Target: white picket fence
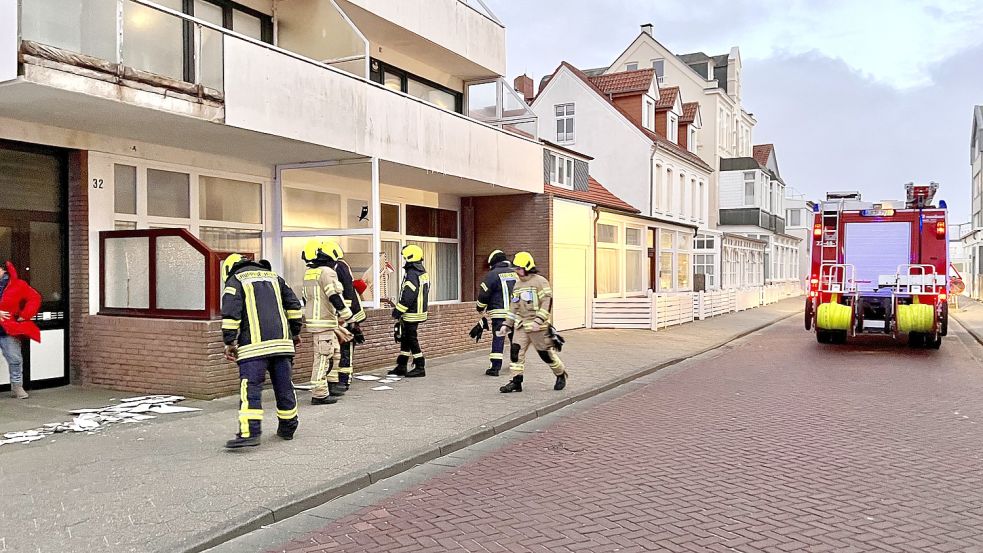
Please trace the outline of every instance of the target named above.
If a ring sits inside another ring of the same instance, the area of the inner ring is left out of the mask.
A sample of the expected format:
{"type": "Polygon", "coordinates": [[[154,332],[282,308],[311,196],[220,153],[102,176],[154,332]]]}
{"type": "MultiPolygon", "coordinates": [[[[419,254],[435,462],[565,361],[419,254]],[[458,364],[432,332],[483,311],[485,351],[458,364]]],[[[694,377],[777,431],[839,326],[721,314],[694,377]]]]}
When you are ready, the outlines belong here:
{"type": "Polygon", "coordinates": [[[657,330],[738,311],[742,311],[776,302],[786,298],[801,295],[801,289],[797,283],[784,283],[737,290],[713,291],[713,292],[653,294],[647,297],[595,299],[593,303],[593,328],[622,329],[644,329],[657,330]]]}

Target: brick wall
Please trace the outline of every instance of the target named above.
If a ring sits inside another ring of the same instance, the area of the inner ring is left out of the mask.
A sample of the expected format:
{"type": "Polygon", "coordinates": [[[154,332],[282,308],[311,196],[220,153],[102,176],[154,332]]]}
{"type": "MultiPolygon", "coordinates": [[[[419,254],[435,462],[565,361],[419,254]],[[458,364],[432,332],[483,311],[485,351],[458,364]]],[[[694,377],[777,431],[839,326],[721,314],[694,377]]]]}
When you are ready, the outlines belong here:
{"type": "Polygon", "coordinates": [[[643,120],[643,95],[632,95],[630,96],[623,96],[613,99],[613,103],[628,114],[634,121],[641,123],[643,120]]]}
{"type": "MultiPolygon", "coordinates": [[[[495,249],[501,249],[511,256],[520,251],[527,251],[532,254],[541,273],[545,278],[550,279],[550,245],[552,210],[552,196],[545,194],[523,194],[518,195],[462,198],[462,206],[473,210],[473,257],[470,261],[475,269],[471,279],[471,294],[475,290],[486,272],[488,254],[495,249]]],[[[461,262],[466,266],[470,260],[465,258],[461,262]]],[[[468,280],[462,277],[466,289],[468,280]]]]}
{"type": "Polygon", "coordinates": [[[85,332],[89,298],[88,181],[87,175],[88,161],[88,152],[74,152],[69,155],[68,209],[69,289],[70,358],[70,378],[72,382],[79,383],[84,382],[84,365],[86,340],[85,332]]]}
{"type": "MultiPolygon", "coordinates": [[[[238,373],[235,365],[224,359],[220,321],[192,321],[103,316],[89,316],[86,322],[88,344],[85,351],[83,380],[85,384],[137,393],[171,393],[206,399],[238,393],[238,373]]],[[[477,345],[466,335],[478,318],[473,303],[431,306],[429,320],[420,327],[421,344],[426,357],[433,358],[487,347],[487,341],[477,345]]],[[[392,338],[393,321],[388,310],[369,310],[367,319],[362,325],[367,341],[356,349],[355,371],[394,367],[399,348],[392,338]]],[[[313,359],[310,334],[305,333],[294,364],[294,382],[309,382],[313,359]]]]}

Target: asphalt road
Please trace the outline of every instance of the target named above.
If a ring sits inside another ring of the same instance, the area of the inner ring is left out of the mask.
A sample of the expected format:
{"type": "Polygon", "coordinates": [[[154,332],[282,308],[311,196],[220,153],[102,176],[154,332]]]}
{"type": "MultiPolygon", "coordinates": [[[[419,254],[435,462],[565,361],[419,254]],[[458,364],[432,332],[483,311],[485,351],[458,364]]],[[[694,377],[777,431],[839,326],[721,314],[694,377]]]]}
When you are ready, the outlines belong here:
{"type": "Polygon", "coordinates": [[[885,340],[859,339],[847,346],[821,345],[801,329],[798,319],[791,319],[652,377],[617,397],[577,409],[543,429],[493,449],[393,494],[346,509],[335,508],[321,527],[272,549],[291,552],[528,551],[674,551],[831,551],[930,552],[983,550],[983,348],[957,324],[940,351],[910,349],[885,340]]]}

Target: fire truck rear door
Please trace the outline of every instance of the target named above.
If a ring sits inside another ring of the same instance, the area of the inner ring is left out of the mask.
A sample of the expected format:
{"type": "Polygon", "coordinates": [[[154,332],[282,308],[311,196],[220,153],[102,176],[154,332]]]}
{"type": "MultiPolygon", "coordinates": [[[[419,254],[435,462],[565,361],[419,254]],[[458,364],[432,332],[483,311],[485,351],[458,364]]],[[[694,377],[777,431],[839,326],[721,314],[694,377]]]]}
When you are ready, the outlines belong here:
{"type": "Polygon", "coordinates": [[[844,263],[854,265],[859,291],[872,291],[877,289],[879,275],[894,275],[899,265],[908,264],[911,252],[911,224],[906,222],[860,222],[845,224],[844,263]]]}

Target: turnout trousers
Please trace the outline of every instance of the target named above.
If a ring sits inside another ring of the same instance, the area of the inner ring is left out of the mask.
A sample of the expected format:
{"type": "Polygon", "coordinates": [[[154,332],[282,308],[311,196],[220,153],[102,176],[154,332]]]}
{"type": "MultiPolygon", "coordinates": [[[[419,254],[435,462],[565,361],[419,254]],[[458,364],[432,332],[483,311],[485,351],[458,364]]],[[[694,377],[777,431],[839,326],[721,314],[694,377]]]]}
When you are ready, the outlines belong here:
{"type": "Polygon", "coordinates": [[[337,370],[339,379],[342,384],[346,385],[350,384],[354,368],[355,341],[353,340],[340,345],[340,361],[336,364],[339,370],[337,370]]]}
{"type": "Polygon", "coordinates": [[[341,358],[341,351],[336,334],[331,330],[313,334],[314,350],[314,364],[312,372],[311,383],[313,385],[312,396],[316,398],[323,398],[329,395],[328,382],[337,383],[339,379],[338,371],[341,358]]]}
{"type": "Polygon", "coordinates": [[[489,355],[490,364],[490,368],[497,371],[502,368],[504,356],[503,356],[506,339],[506,337],[497,335],[499,331],[504,325],[506,319],[502,318],[493,318],[491,327],[492,335],[491,351],[489,355]]]}
{"type": "Polygon", "coordinates": [[[269,373],[275,397],[280,430],[292,435],[298,425],[298,413],[296,397],[291,378],[292,356],[274,356],[270,357],[249,359],[239,362],[240,384],[239,436],[243,438],[260,435],[263,412],[261,401],[263,386],[267,373],[269,373]]]}
{"type": "Polygon", "coordinates": [[[523,374],[526,354],[530,346],[536,350],[540,357],[550,368],[555,375],[559,376],[565,372],[565,366],[557,354],[546,330],[531,332],[518,325],[514,332],[510,354],[510,369],[513,376],[523,374]]]}
{"type": "Polygon", "coordinates": [[[418,332],[419,322],[408,322],[401,322],[402,331],[400,343],[400,353],[397,359],[397,367],[401,369],[406,369],[410,360],[413,360],[415,368],[425,369],[425,359],[419,343],[418,332]]]}

